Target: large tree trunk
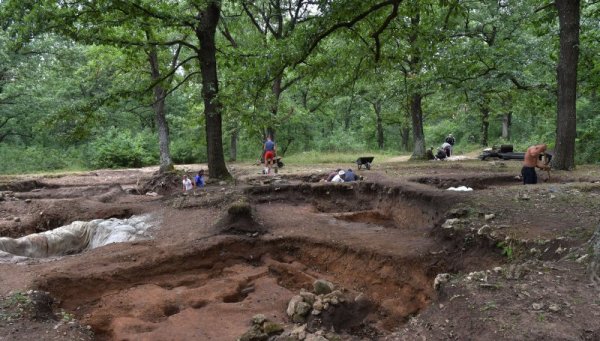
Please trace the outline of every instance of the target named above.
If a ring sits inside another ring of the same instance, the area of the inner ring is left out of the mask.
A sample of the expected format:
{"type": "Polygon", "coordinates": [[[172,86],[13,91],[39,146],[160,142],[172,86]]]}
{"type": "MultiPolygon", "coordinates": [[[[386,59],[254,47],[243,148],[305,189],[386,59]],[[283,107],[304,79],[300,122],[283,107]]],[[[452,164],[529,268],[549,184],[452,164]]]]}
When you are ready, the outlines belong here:
{"type": "Polygon", "coordinates": [[[487,146],[489,138],[488,139],[489,127],[489,113],[490,111],[488,105],[484,105],[480,107],[481,119],[481,128],[482,138],[481,142],[482,146],[487,146]]]}
{"type": "Polygon", "coordinates": [[[560,30],[560,49],[559,62],[557,68],[558,85],[557,130],[555,148],[555,154],[551,161],[554,168],[564,170],[572,170],[575,166],[574,156],[575,152],[576,126],[576,101],[577,79],[577,70],[579,50],[579,38],[580,4],[580,0],[556,0],[555,4],[558,11],[560,30]]]}
{"type": "Polygon", "coordinates": [[[506,140],[507,141],[509,141],[511,137],[511,131],[510,131],[512,123],[512,112],[507,112],[509,113],[504,114],[502,120],[502,138],[506,140]]]}
{"type": "Polygon", "coordinates": [[[414,144],[413,153],[410,159],[423,159],[426,157],[425,152],[425,140],[423,128],[422,105],[422,95],[419,93],[414,93],[411,97],[411,112],[413,135],[413,140],[414,144]]]}
{"type": "Polygon", "coordinates": [[[408,126],[402,126],[400,129],[401,140],[401,144],[403,151],[408,151],[409,149],[410,129],[410,127],[408,126]]]}
{"type": "Polygon", "coordinates": [[[203,12],[199,13],[200,22],[196,30],[196,35],[200,43],[200,48],[198,56],[200,64],[202,80],[202,94],[203,98],[206,122],[206,130],[208,163],[209,175],[212,178],[221,179],[232,178],[227,169],[224,159],[222,137],[222,125],[221,106],[217,98],[218,90],[218,83],[216,55],[215,33],[219,18],[220,12],[220,6],[218,1],[211,1],[203,12]]]}
{"type": "MultiPolygon", "coordinates": [[[[174,165],[171,158],[170,151],[170,138],[168,125],[165,114],[165,101],[166,91],[158,82],[154,87],[154,100],[153,109],[155,113],[155,119],[158,129],[159,151],[160,158],[159,165],[159,173],[162,173],[174,170],[174,165]]],[[[152,46],[148,54],[151,71],[152,82],[157,82],[161,77],[156,48],[152,46]]]]}
{"type": "Polygon", "coordinates": [[[372,104],[376,115],[377,140],[379,150],[384,148],[384,134],[382,121],[381,110],[381,101],[377,101],[372,104]]]}

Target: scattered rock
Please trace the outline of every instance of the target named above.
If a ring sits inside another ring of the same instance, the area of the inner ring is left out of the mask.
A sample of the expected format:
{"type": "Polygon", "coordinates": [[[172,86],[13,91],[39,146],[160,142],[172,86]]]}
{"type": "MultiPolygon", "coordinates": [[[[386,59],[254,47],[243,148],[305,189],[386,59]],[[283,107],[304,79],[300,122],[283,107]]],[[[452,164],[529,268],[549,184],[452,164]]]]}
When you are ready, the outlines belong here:
{"type": "Polygon", "coordinates": [[[477,234],[479,235],[483,235],[487,233],[490,229],[490,226],[486,224],[484,225],[480,228],[478,229],[477,234]]]}
{"type": "Polygon", "coordinates": [[[145,194],[148,196],[150,196],[154,197],[158,196],[158,193],[151,191],[150,191],[145,194]]]}
{"type": "Polygon", "coordinates": [[[265,321],[263,325],[263,332],[269,335],[277,334],[283,332],[284,330],[283,326],[277,323],[270,321],[265,321]]]}
{"type": "Polygon", "coordinates": [[[267,341],[269,337],[268,335],[261,330],[260,326],[254,325],[253,325],[250,330],[249,330],[241,336],[238,340],[241,341],[267,341]]]}
{"type": "Polygon", "coordinates": [[[253,316],[252,319],[253,324],[262,325],[266,320],[266,319],[265,315],[261,314],[257,314],[253,316]]]}
{"type": "Polygon", "coordinates": [[[484,214],[484,219],[485,221],[489,221],[495,218],[495,214],[486,214],[485,216],[484,214]]]}
{"type": "Polygon", "coordinates": [[[301,302],[303,302],[303,298],[299,295],[295,295],[297,296],[293,296],[289,302],[288,305],[286,312],[289,317],[292,317],[294,314],[296,310],[296,305],[301,302]]]}
{"type": "Polygon", "coordinates": [[[305,302],[300,302],[296,304],[295,308],[294,315],[298,315],[303,316],[307,315],[310,311],[312,307],[312,306],[305,302]]]}
{"type": "Polygon", "coordinates": [[[434,281],[434,289],[437,290],[440,288],[441,284],[448,282],[450,275],[447,273],[440,273],[442,274],[437,274],[437,275],[434,281]]]}
{"type": "Polygon", "coordinates": [[[451,210],[450,210],[447,215],[450,218],[457,218],[466,217],[469,213],[469,211],[465,208],[456,208],[451,210]]]}
{"type": "Polygon", "coordinates": [[[299,340],[304,340],[306,337],[306,329],[307,325],[305,324],[295,328],[291,331],[290,336],[295,337],[299,340]]]}
{"type": "Polygon", "coordinates": [[[14,217],[13,220],[15,222],[20,222],[21,221],[20,217],[14,217]]]}
{"type": "Polygon", "coordinates": [[[559,305],[557,304],[552,304],[548,307],[548,311],[549,310],[553,312],[559,312],[561,309],[559,305]]]}
{"type": "Polygon", "coordinates": [[[543,309],[544,306],[543,303],[534,303],[533,302],[532,307],[535,310],[539,310],[543,309]]]}
{"type": "Polygon", "coordinates": [[[32,201],[32,200],[28,198],[29,199],[25,199],[26,204],[27,203],[31,203],[32,201]]]}
{"type": "Polygon", "coordinates": [[[317,279],[313,284],[314,293],[318,295],[331,293],[335,288],[335,286],[331,282],[321,279],[317,279]]]}
{"type": "Polygon", "coordinates": [[[453,224],[454,224],[460,221],[461,220],[456,218],[454,219],[448,219],[442,224],[442,228],[449,229],[453,228],[453,224]]]}
{"type": "Polygon", "coordinates": [[[300,295],[302,297],[303,301],[311,305],[315,302],[315,298],[316,298],[315,294],[312,293],[304,290],[301,290],[300,295]]]}

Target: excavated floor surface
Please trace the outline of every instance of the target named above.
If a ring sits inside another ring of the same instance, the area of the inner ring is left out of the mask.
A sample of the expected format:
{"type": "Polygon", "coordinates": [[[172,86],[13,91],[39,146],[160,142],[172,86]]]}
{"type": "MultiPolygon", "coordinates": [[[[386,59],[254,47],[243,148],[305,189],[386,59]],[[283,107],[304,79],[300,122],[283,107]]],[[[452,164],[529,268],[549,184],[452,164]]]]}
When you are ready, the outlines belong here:
{"type": "Polygon", "coordinates": [[[463,273],[502,265],[506,260],[495,243],[485,239],[468,239],[464,232],[450,233],[441,226],[457,206],[479,200],[475,193],[454,193],[438,190],[448,185],[470,185],[479,190],[500,185],[515,186],[512,174],[496,177],[492,174],[472,179],[463,174],[446,178],[437,175],[412,177],[397,182],[387,173],[370,172],[364,182],[340,185],[316,182],[323,174],[293,175],[274,178],[240,175],[237,185],[211,184],[205,190],[184,196],[174,191],[157,196],[131,194],[140,188],[140,179],[150,177],[150,172],[105,172],[59,178],[31,180],[2,186],[3,200],[0,204],[0,235],[14,238],[49,229],[77,220],[128,216],[152,212],[160,217],[161,225],[153,234],[154,240],[111,245],[52,260],[36,259],[20,264],[0,264],[0,271],[13,275],[0,277],[2,294],[32,288],[47,291],[58,300],[56,307],[71,312],[84,325],[90,325],[96,339],[201,340],[234,340],[246,331],[253,314],[263,314],[269,319],[287,326],[293,325],[286,313],[287,302],[302,289],[310,290],[315,279],[328,279],[351,297],[366,296],[368,304],[356,305],[351,302],[338,308],[338,315],[322,325],[349,339],[383,339],[436,302],[438,294],[433,287],[434,278],[441,272],[463,273]],[[230,209],[241,201],[245,210],[230,209]],[[90,178],[97,180],[95,185],[89,183],[90,178]]]}

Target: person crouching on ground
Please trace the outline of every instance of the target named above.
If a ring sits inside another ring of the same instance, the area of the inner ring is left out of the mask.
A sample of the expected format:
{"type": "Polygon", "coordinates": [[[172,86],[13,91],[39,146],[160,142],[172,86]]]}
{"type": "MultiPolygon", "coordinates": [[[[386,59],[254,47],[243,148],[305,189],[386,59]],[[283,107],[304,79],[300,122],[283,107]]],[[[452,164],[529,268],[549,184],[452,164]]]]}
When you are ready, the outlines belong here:
{"type": "Polygon", "coordinates": [[[202,168],[195,177],[194,180],[196,188],[203,188],[205,185],[204,171],[202,168]]]}
{"type": "Polygon", "coordinates": [[[351,170],[353,169],[348,169],[345,173],[344,177],[344,181],[347,182],[357,181],[358,180],[358,176],[351,170]]]}
{"type": "Polygon", "coordinates": [[[446,157],[450,157],[452,153],[452,145],[449,143],[448,142],[444,142],[442,145],[442,148],[446,154],[446,157]]]}
{"type": "Polygon", "coordinates": [[[539,168],[543,170],[548,170],[549,166],[545,164],[540,160],[539,156],[546,151],[548,145],[544,144],[530,146],[527,150],[524,156],[524,160],[522,169],[521,173],[523,180],[523,184],[537,184],[537,176],[535,168],[539,168]]]}
{"type": "Polygon", "coordinates": [[[337,175],[333,178],[331,182],[343,183],[345,180],[344,181],[345,176],[345,172],[342,170],[340,170],[337,175]]]}
{"type": "Polygon", "coordinates": [[[183,192],[185,192],[189,191],[193,189],[193,185],[191,180],[188,178],[187,174],[183,176],[182,184],[183,188],[183,192]]]}

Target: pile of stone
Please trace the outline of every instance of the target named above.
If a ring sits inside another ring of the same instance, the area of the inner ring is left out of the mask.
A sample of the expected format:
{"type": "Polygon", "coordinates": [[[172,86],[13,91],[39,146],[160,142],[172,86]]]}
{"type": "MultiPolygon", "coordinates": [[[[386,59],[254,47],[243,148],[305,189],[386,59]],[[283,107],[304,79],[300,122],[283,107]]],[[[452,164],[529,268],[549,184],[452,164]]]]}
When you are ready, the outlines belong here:
{"type": "Polygon", "coordinates": [[[344,294],[339,290],[335,290],[334,284],[328,281],[322,279],[318,279],[313,284],[313,289],[314,293],[301,289],[300,294],[293,297],[290,301],[286,312],[293,322],[298,323],[304,323],[310,315],[317,316],[331,307],[339,304],[345,302],[344,294]]]}
{"type": "Polygon", "coordinates": [[[272,339],[283,332],[284,330],[283,326],[277,323],[273,322],[269,320],[262,314],[256,314],[252,319],[252,325],[250,329],[239,338],[236,340],[241,341],[264,341],[272,339]]]}

